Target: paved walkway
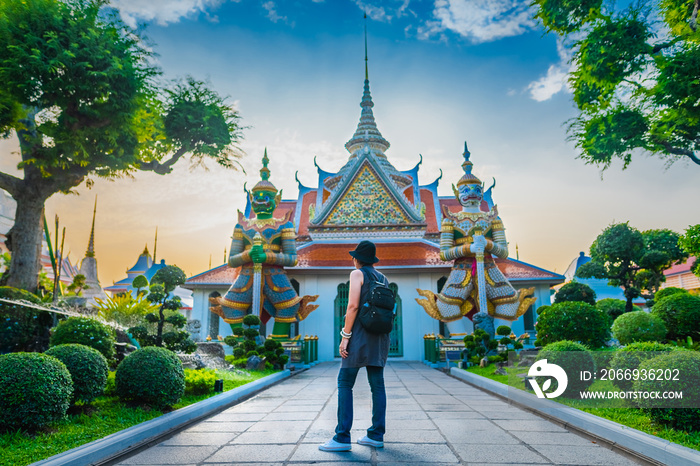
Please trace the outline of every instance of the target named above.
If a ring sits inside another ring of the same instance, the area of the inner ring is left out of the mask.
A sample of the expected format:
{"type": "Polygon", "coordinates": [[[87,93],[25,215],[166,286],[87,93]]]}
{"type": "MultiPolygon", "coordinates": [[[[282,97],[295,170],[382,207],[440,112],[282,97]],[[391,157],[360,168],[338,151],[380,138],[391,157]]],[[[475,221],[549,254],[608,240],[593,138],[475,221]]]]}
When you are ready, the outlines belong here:
{"type": "MultiPolygon", "coordinates": [[[[526,411],[514,407],[480,390],[417,362],[391,362],[385,370],[388,404],[385,448],[379,449],[354,444],[351,452],[331,453],[318,451],[318,446],[332,437],[336,422],[336,379],[339,363],[323,363],[268,389],[256,396],[201,422],[150,448],[122,461],[120,465],[301,464],[337,464],[341,462],[364,464],[495,464],[631,465],[637,463],[526,411]]],[[[355,415],[353,442],[361,437],[370,423],[370,394],[364,370],[358,376],[355,391],[355,415]]]]}

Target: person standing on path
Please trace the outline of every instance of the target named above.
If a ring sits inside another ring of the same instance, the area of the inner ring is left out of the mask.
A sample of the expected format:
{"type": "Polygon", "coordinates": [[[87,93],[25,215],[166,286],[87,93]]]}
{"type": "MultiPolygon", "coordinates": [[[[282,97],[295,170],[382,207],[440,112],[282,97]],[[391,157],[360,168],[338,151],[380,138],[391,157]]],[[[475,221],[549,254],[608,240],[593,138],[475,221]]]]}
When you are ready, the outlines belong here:
{"type": "Polygon", "coordinates": [[[371,280],[381,281],[388,285],[387,278],[372,266],[380,260],[376,256],[376,247],[371,241],[361,241],[354,251],[350,251],[355,268],[350,275],[349,297],[344,326],[341,332],[340,354],[342,358],[337,382],[338,390],[338,422],[333,439],[318,447],[323,451],[350,451],[352,446],[350,434],[353,420],[353,388],[360,368],[365,366],[372,395],[372,425],[367,431],[367,435],[358,440],[358,444],[382,448],[385,429],[386,407],[386,396],[383,373],[388,355],[390,340],[389,334],[373,334],[366,331],[358,319],[358,311],[368,298],[371,280]]]}

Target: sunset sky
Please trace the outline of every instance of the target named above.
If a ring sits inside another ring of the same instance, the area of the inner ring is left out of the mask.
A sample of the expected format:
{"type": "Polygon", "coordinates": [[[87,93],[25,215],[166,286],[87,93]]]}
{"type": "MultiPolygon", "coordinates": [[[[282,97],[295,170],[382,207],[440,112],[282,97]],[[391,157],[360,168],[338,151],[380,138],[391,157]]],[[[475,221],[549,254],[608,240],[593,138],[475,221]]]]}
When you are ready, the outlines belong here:
{"type": "MultiPolygon", "coordinates": [[[[73,263],[83,257],[88,241],[94,198],[98,196],[95,245],[102,286],[123,278],[147,243],[152,253],[155,230],[158,226],[158,257],[181,267],[190,276],[222,263],[236,219],[236,210],[245,208],[243,182],[253,185],[258,180],[263,148],[268,147],[272,183],[284,190],[284,199],[297,198],[296,170],[303,185],[316,186],[317,178],[314,156],[325,171],[336,172],[350,156],[343,147],[358,125],[364,73],[363,10],[367,12],[370,83],[377,126],[392,146],[386,154],[399,171],[412,168],[423,154],[419,183],[428,185],[444,172],[439,191],[442,196],[452,195],[451,185],[460,178],[463,143],[468,142],[476,175],[488,183],[495,177],[494,197],[505,225],[512,257],[518,244],[520,260],[560,273],[610,223],[626,221],[639,229],[668,228],[681,232],[689,225],[699,223],[700,167],[680,161],[667,169],[663,161],[640,154],[624,172],[618,162],[605,172],[580,160],[572,143],[566,141],[566,121],[577,114],[564,81],[569,67],[565,51],[531,19],[530,0],[424,0],[369,1],[331,0],[260,1],[256,0],[114,0],[127,24],[142,24],[167,78],[189,75],[210,81],[212,87],[238,107],[244,129],[242,164],[248,174],[216,167],[190,169],[186,161],[180,161],[170,176],[145,173],[112,182],[97,180],[92,190],[79,186],[77,195],[55,195],[47,202],[47,215],[52,227],[55,213],[67,229],[66,242],[73,263]]],[[[11,172],[18,161],[16,138],[0,142],[0,169],[11,172]]]]}

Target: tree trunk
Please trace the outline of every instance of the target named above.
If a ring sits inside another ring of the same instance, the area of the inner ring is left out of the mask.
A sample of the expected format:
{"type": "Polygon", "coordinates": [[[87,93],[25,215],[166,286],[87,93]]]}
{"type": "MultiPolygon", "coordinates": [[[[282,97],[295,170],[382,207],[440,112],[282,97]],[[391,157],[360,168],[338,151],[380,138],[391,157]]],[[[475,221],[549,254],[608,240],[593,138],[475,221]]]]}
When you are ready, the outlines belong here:
{"type": "Polygon", "coordinates": [[[628,293],[629,289],[625,289],[624,292],[626,299],[625,313],[632,312],[634,309],[633,298],[634,300],[633,293],[628,293]]]}
{"type": "Polygon", "coordinates": [[[36,292],[38,284],[38,276],[40,269],[40,263],[42,240],[44,203],[46,199],[39,196],[18,195],[16,200],[17,206],[14,225],[8,234],[11,257],[10,273],[6,285],[31,291],[36,292]]]}

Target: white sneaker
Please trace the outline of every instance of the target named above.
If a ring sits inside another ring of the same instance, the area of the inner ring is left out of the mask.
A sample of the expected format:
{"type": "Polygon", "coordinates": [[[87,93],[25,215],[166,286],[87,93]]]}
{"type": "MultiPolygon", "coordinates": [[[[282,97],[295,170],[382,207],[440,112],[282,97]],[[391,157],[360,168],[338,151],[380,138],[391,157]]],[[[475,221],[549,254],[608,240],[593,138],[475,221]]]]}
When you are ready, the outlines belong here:
{"type": "Polygon", "coordinates": [[[324,444],[319,445],[319,450],[324,451],[350,451],[353,446],[349,443],[340,443],[332,439],[324,444]]]}
{"type": "Polygon", "coordinates": [[[360,438],[357,442],[358,444],[363,445],[370,446],[378,448],[383,448],[384,444],[382,441],[377,441],[372,439],[365,435],[364,437],[360,438]]]}

